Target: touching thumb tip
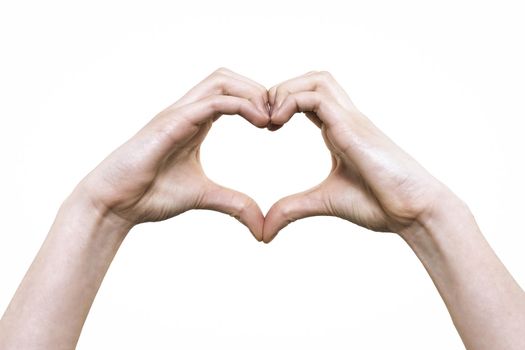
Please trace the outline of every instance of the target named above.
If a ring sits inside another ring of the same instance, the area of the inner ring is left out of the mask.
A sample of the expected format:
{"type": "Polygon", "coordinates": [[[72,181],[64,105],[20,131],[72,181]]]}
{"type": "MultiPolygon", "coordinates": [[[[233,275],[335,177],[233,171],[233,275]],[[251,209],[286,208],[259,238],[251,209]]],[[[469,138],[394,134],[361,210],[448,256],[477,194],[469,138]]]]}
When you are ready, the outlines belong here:
{"type": "Polygon", "coordinates": [[[273,240],[275,236],[272,237],[264,238],[262,240],[263,243],[268,244],[273,240]]]}
{"type": "Polygon", "coordinates": [[[208,209],[213,210],[227,214],[233,217],[248,228],[248,229],[257,241],[261,241],[263,234],[264,216],[260,208],[254,200],[246,194],[212,183],[206,192],[201,207],[203,209],[208,209]]]}

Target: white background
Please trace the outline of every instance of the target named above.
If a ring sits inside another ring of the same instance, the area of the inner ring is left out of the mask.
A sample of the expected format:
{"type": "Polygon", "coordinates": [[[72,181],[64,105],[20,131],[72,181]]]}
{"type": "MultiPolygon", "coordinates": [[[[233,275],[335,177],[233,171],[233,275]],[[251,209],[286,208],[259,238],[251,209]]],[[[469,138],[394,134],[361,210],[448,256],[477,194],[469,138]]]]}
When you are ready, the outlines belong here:
{"type": "MultiPolygon", "coordinates": [[[[43,240],[59,206],[82,177],[151,118],[219,66],[225,66],[268,86],[311,70],[329,70],[366,115],[469,204],[489,242],[520,284],[525,284],[523,211],[525,207],[524,129],[525,105],[525,14],[519,1],[326,1],[319,2],[235,1],[184,2],[89,1],[2,1],[0,7],[0,155],[1,162],[0,309],[4,310],[43,240]]],[[[426,272],[408,246],[395,234],[373,233],[337,218],[311,218],[291,224],[268,246],[255,241],[244,226],[224,214],[194,210],[166,222],[140,225],[130,233],[117,255],[96,298],[79,343],[78,349],[402,349],[463,349],[445,307],[426,272]]],[[[257,200],[264,212],[280,197],[309,187],[324,179],[330,168],[329,156],[318,130],[301,114],[276,133],[256,129],[237,116],[219,118],[202,148],[204,170],[216,181],[245,192],[257,200]]]]}

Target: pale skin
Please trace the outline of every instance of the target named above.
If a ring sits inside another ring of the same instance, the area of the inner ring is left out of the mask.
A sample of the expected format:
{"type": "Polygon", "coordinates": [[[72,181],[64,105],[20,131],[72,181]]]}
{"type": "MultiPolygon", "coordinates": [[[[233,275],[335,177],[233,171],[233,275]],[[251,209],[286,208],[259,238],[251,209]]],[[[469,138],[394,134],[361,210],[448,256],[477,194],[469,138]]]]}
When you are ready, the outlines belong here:
{"type": "Polygon", "coordinates": [[[74,349],[94,298],[117,250],[133,226],[143,222],[165,220],[192,209],[210,209],[231,215],[245,225],[257,240],[268,243],[290,222],[306,217],[320,215],[336,216],[373,230],[393,232],[405,240],[422,262],[436,286],[467,349],[525,349],[525,294],[486,242],[466,204],[435,178],[384,134],[357,108],[333,77],[328,72],[311,72],[276,85],[269,90],[253,81],[222,67],[202,81],[176,102],[161,112],[85,177],[63,203],[46,239],[0,321],[0,349],[74,349]],[[264,216],[255,201],[246,195],[214,183],[203,172],[199,158],[200,146],[215,119],[224,114],[238,114],[256,127],[278,130],[295,114],[304,112],[319,129],[332,156],[333,165],[329,176],[314,188],[280,199],[264,216]]]}

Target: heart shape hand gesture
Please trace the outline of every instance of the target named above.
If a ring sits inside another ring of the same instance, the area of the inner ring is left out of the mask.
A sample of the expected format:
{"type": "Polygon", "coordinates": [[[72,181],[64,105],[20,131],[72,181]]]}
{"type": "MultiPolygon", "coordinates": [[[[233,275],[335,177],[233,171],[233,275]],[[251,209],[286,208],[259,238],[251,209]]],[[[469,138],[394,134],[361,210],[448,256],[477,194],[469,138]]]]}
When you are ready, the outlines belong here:
{"type": "Polygon", "coordinates": [[[229,214],[247,226],[257,240],[268,243],[290,222],[309,216],[322,215],[336,216],[373,230],[396,232],[414,249],[441,294],[467,349],[523,349],[525,302],[524,293],[488,245],[467,206],[384,134],[358,110],[334,78],[328,72],[311,72],[276,85],[269,90],[255,82],[226,69],[219,69],[198,84],[179,100],[161,112],[85,177],[64,202],[44,243],[0,323],[0,349],[74,348],[90,307],[105,274],[122,241],[132,227],[140,222],[164,220],[191,209],[209,209],[229,214]],[[277,131],[297,113],[303,113],[319,128],[332,157],[332,168],[327,178],[313,188],[278,200],[264,216],[256,202],[246,194],[218,185],[205,175],[199,159],[200,146],[215,120],[224,114],[238,114],[257,127],[277,131]]]}
{"type": "Polygon", "coordinates": [[[210,209],[231,215],[247,226],[257,240],[268,243],[289,223],[298,219],[318,215],[336,216],[373,230],[401,233],[429,211],[435,198],[448,189],[438,181],[385,135],[356,108],[346,93],[328,72],[311,72],[278,84],[268,90],[260,84],[222,67],[199,83],[175,103],[161,112],[129,140],[110,155],[82,181],[77,190],[87,194],[101,214],[111,216],[119,225],[132,226],[141,222],[165,220],[191,209],[210,209]],[[200,146],[215,120],[224,114],[238,114],[257,127],[275,131],[288,122],[293,115],[302,112],[319,128],[332,157],[332,168],[328,177],[318,185],[303,192],[291,195],[276,202],[265,217],[255,201],[247,195],[219,185],[208,178],[203,171],[199,157],[200,146]]]}

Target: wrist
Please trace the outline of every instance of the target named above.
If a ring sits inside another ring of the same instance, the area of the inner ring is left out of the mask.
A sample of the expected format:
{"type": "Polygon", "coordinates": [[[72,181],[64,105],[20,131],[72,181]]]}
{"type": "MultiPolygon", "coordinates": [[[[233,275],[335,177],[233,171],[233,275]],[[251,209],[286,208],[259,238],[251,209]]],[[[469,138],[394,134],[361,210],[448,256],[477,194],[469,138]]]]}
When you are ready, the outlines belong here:
{"type": "Polygon", "coordinates": [[[87,191],[78,185],[69,196],[65,199],[61,205],[56,218],[62,221],[66,221],[71,225],[75,225],[90,235],[109,236],[116,236],[124,238],[133,226],[130,222],[116,215],[107,208],[96,203],[92,199],[87,191]]]}
{"type": "Polygon", "coordinates": [[[38,253],[2,319],[2,337],[0,348],[43,348],[47,349],[64,348],[71,349],[75,348],[81,330],[94,298],[107,271],[130,227],[95,207],[87,196],[76,189],[62,203],[50,230],[38,253]]]}
{"type": "Polygon", "coordinates": [[[409,245],[415,252],[419,256],[426,254],[434,256],[450,244],[454,242],[458,242],[471,239],[475,235],[480,233],[476,222],[467,204],[444,186],[442,190],[436,195],[429,208],[420,214],[413,224],[401,230],[399,234],[409,245]]]}

